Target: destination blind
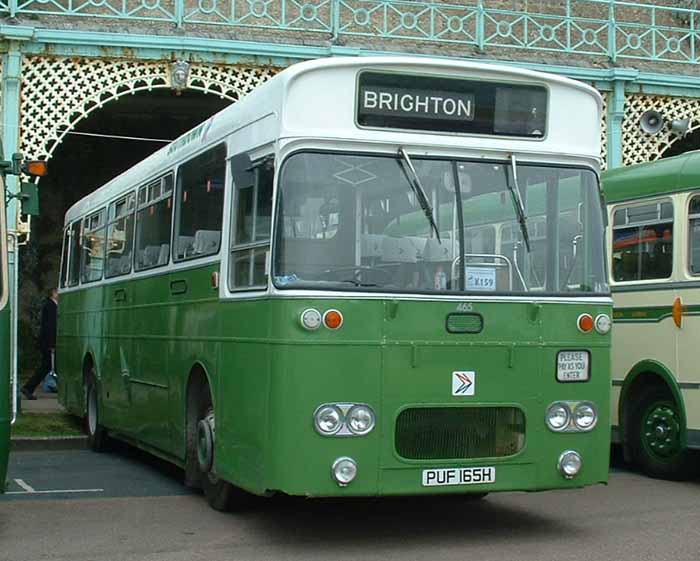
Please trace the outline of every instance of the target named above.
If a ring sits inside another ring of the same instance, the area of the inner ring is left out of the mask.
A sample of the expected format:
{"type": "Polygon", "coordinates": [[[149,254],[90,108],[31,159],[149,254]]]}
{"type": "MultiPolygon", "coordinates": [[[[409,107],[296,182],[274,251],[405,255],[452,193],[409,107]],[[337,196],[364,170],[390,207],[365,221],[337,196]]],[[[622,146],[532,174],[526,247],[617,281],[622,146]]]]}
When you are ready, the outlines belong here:
{"type": "Polygon", "coordinates": [[[507,136],[541,138],[545,135],[547,100],[547,91],[543,86],[524,84],[501,83],[426,76],[365,72],[360,75],[357,96],[357,121],[360,126],[507,136]]]}

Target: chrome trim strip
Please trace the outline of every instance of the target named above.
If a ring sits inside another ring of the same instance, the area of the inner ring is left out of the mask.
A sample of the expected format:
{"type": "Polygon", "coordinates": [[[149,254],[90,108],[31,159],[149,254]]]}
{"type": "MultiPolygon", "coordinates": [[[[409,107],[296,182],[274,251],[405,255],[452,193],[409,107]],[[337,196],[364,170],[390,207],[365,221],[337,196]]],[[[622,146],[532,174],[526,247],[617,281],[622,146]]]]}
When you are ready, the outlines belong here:
{"type": "Polygon", "coordinates": [[[700,288],[700,281],[695,280],[691,281],[679,281],[659,283],[636,284],[632,285],[627,284],[623,285],[611,285],[611,293],[639,292],[669,290],[683,290],[696,289],[700,288]]]}
{"type": "Polygon", "coordinates": [[[477,302],[543,303],[589,304],[606,305],[611,305],[613,301],[611,297],[604,296],[596,297],[587,296],[578,298],[546,296],[539,297],[533,296],[502,296],[454,295],[405,294],[373,292],[352,292],[305,290],[271,290],[269,296],[273,298],[298,299],[335,299],[390,300],[448,302],[462,302],[466,303],[477,302]]]}
{"type": "Polygon", "coordinates": [[[678,385],[680,389],[696,389],[696,390],[700,389],[700,382],[679,382],[678,385]]]}
{"type": "Polygon", "coordinates": [[[154,388],[169,390],[168,386],[156,383],[143,380],[136,379],[130,377],[128,382],[132,383],[146,386],[151,387],[156,387],[154,388]]]}

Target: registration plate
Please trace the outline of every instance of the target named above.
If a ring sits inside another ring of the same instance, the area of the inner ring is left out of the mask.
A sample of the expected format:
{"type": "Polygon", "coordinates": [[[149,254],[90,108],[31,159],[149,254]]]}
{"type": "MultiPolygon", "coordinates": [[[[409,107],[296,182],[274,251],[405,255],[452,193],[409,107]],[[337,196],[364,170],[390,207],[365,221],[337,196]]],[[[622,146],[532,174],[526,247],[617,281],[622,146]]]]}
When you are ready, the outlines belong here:
{"type": "Polygon", "coordinates": [[[589,378],[589,367],[590,359],[588,351],[559,351],[557,358],[557,380],[560,382],[576,382],[587,381],[589,378]]]}
{"type": "Polygon", "coordinates": [[[488,484],[495,483],[496,477],[496,467],[468,467],[466,468],[430,469],[423,470],[422,475],[422,486],[470,485],[477,484],[488,484]]]}

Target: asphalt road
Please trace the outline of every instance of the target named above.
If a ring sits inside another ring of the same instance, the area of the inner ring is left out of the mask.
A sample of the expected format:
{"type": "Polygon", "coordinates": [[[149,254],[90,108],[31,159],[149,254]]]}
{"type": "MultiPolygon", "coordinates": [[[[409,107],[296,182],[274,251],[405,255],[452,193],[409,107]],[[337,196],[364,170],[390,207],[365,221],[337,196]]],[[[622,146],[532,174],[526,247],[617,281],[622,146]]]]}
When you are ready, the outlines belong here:
{"type": "Polygon", "coordinates": [[[494,494],[479,502],[458,497],[441,498],[323,501],[281,497],[260,501],[246,513],[224,514],[210,510],[203,498],[182,487],[178,471],[148,456],[126,447],[102,456],[86,451],[13,453],[10,470],[11,492],[0,499],[0,560],[126,561],[321,560],[431,560],[528,561],[609,560],[700,561],[700,481],[681,483],[657,481],[619,469],[612,471],[609,485],[568,492],[494,494]]]}

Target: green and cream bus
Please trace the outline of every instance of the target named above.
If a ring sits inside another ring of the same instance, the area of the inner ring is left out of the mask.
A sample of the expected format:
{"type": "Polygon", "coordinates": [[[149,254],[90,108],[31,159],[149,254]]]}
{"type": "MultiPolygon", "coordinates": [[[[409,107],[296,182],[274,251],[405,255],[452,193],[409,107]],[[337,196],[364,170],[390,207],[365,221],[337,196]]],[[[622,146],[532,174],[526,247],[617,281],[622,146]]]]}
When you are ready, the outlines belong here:
{"type": "Polygon", "coordinates": [[[211,505],[221,510],[240,503],[248,493],[328,497],[535,490],[578,487],[607,481],[609,450],[609,362],[611,302],[604,255],[604,211],[598,183],[601,98],[592,88],[574,81],[519,69],[425,58],[343,58],[297,64],[75,204],[65,216],[58,345],[61,402],[73,413],[86,416],[91,445],[99,450],[110,436],[124,439],[184,467],[187,483],[202,487],[211,505]]]}
{"type": "Polygon", "coordinates": [[[700,341],[700,152],[691,152],[680,156],[609,171],[604,176],[604,187],[609,210],[609,245],[611,285],[614,298],[614,323],[612,373],[613,441],[623,442],[624,454],[650,476],[675,479],[686,477],[699,470],[700,466],[690,450],[700,450],[700,369],[695,347],[700,341]]]}

